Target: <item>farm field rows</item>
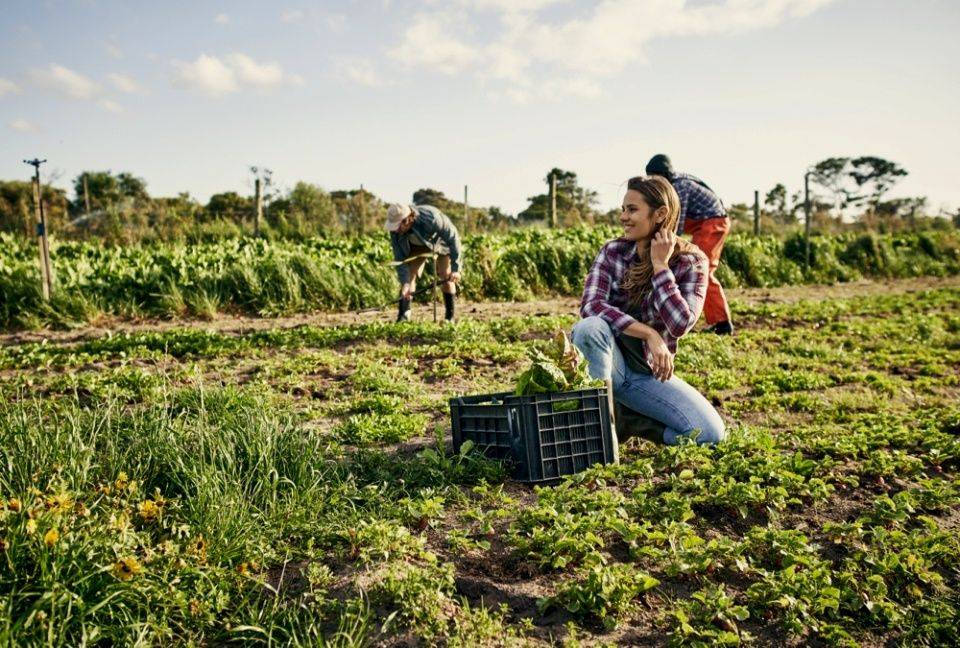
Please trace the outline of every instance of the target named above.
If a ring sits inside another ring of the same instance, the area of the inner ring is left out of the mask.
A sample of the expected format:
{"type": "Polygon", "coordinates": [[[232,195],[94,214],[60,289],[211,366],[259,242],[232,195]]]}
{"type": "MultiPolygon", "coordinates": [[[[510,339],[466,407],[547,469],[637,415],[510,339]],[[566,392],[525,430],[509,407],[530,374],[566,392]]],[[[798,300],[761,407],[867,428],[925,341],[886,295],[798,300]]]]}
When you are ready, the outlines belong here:
{"type": "Polygon", "coordinates": [[[0,346],[0,642],[24,644],[261,642],[282,645],[546,645],[554,643],[667,645],[946,645],[960,643],[960,532],[960,285],[930,281],[917,290],[843,291],[790,289],[789,298],[733,300],[737,337],[693,333],[682,341],[676,371],[710,398],[728,423],[731,439],[716,448],[662,447],[634,439],[621,447],[621,465],[598,467],[549,487],[532,488],[509,480],[502,465],[449,449],[449,397],[509,389],[526,365],[525,352],[577,318],[561,305],[466,319],[451,327],[362,323],[213,329],[167,326],[108,335],[62,335],[46,343],[25,338],[0,346]]]}

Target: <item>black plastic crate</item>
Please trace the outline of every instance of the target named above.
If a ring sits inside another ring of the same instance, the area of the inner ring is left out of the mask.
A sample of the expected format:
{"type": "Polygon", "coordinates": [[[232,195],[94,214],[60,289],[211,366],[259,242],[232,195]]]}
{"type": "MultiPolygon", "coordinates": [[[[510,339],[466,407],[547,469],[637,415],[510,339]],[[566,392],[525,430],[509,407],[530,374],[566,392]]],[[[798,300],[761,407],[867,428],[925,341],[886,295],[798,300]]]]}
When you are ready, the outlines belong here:
{"type": "Polygon", "coordinates": [[[618,459],[617,443],[612,430],[608,391],[602,387],[580,390],[517,397],[510,392],[459,397],[450,400],[454,449],[458,451],[465,441],[470,440],[489,458],[512,460],[514,467],[514,478],[523,481],[544,481],[579,472],[596,463],[615,463],[618,459]]]}

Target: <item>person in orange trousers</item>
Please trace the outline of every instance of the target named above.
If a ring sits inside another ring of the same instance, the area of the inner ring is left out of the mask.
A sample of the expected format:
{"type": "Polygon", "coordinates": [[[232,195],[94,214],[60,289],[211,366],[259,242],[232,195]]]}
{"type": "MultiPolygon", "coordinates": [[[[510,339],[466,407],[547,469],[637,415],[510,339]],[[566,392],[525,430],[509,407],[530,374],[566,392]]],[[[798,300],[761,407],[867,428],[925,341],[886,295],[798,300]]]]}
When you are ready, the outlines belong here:
{"type": "Polygon", "coordinates": [[[674,172],[670,158],[662,153],[654,156],[646,166],[646,174],[661,176],[670,181],[680,197],[680,214],[677,232],[691,235],[693,243],[703,250],[709,261],[709,277],[704,312],[708,326],[707,331],[728,336],[733,333],[730,311],[723,289],[715,275],[721,256],[723,245],[730,230],[730,220],[719,197],[706,183],[691,174],[674,172]]]}

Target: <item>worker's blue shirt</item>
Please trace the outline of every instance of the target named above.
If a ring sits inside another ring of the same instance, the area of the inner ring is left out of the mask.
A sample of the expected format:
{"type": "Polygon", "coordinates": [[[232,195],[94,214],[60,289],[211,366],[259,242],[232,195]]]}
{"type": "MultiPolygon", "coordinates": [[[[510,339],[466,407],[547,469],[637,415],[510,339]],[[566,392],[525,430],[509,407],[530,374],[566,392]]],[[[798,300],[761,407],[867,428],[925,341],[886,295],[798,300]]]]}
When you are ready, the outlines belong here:
{"type": "MultiPolygon", "coordinates": [[[[407,233],[402,234],[391,232],[391,243],[395,261],[399,262],[411,257],[411,243],[419,244],[418,239],[434,252],[450,255],[451,272],[459,272],[461,265],[461,243],[457,229],[446,215],[435,207],[427,205],[413,206],[416,214],[412,227],[407,233]]],[[[396,266],[398,280],[405,284],[411,278],[408,264],[402,263],[396,266]]]]}

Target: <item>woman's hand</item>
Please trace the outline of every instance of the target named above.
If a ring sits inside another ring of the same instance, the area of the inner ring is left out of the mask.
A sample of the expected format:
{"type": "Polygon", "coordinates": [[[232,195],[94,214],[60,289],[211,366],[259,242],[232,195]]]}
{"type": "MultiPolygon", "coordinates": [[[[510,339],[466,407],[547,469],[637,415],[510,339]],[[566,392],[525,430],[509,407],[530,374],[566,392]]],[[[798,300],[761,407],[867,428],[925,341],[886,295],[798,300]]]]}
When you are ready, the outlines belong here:
{"type": "Polygon", "coordinates": [[[654,272],[664,269],[668,267],[668,261],[674,250],[677,241],[677,237],[675,233],[662,228],[654,237],[651,242],[650,253],[651,262],[653,266],[654,272]]]}
{"type": "Polygon", "coordinates": [[[673,374],[674,362],[674,357],[659,333],[655,333],[647,338],[646,342],[649,352],[649,361],[651,370],[654,377],[664,383],[671,378],[673,374]]]}

